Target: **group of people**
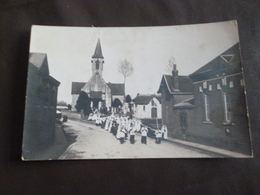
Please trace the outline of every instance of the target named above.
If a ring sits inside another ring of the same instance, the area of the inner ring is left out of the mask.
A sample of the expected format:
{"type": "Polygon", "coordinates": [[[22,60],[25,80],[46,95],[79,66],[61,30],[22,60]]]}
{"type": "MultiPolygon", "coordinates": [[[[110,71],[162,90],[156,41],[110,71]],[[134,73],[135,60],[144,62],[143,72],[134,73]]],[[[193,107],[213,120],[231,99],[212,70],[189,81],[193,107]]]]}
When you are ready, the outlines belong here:
{"type": "Polygon", "coordinates": [[[100,126],[107,131],[113,134],[120,142],[122,144],[127,140],[130,135],[130,144],[134,144],[136,142],[135,137],[136,133],[140,133],[141,135],[141,143],[143,144],[147,144],[147,141],[148,129],[155,132],[154,133],[156,137],[156,143],[159,144],[161,143],[161,139],[167,139],[167,132],[168,134],[167,128],[164,124],[161,129],[157,129],[155,130],[143,124],[142,124],[140,119],[134,118],[130,115],[130,116],[121,115],[112,113],[111,115],[107,116],[103,114],[102,114],[97,110],[94,111],[94,112],[89,115],[88,120],[91,121],[95,121],[96,126],[100,126]]]}

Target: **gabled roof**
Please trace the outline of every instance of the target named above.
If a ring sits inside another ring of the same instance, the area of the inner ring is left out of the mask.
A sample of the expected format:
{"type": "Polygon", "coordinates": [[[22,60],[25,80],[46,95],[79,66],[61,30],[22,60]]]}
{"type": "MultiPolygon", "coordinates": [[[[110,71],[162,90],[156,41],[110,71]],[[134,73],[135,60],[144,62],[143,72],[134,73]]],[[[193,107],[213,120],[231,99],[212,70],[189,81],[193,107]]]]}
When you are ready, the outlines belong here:
{"type": "MultiPolygon", "coordinates": [[[[108,86],[111,90],[111,95],[119,95],[123,96],[124,94],[124,84],[118,83],[107,83],[108,86]]],[[[71,92],[72,96],[74,94],[80,94],[80,93],[82,89],[87,83],[85,82],[72,82],[72,87],[71,92]]],[[[92,80],[91,78],[88,82],[91,82],[93,79],[91,76],[92,80]]]]}
{"type": "Polygon", "coordinates": [[[160,103],[160,100],[153,94],[138,94],[133,100],[134,103],[140,105],[145,105],[149,104],[150,101],[154,98],[156,98],[160,103]]]}
{"type": "Polygon", "coordinates": [[[225,75],[241,72],[240,56],[239,47],[239,43],[237,43],[230,48],[219,55],[205,65],[200,68],[193,73],[189,75],[192,80],[195,81],[207,79],[216,77],[218,75],[225,73],[225,75]]]}
{"type": "Polygon", "coordinates": [[[102,52],[100,40],[99,38],[98,40],[94,54],[92,57],[93,58],[100,58],[104,59],[103,54],[102,56],[102,52]]]}
{"type": "Polygon", "coordinates": [[[43,53],[30,53],[29,58],[29,64],[30,64],[36,67],[37,69],[45,74],[48,74],[49,76],[49,70],[47,58],[47,54],[43,53]]]}
{"type": "Polygon", "coordinates": [[[124,95],[125,91],[124,93],[124,84],[118,83],[109,83],[111,82],[107,83],[108,86],[111,90],[111,94],[114,95],[124,95]]]}
{"type": "Polygon", "coordinates": [[[161,94],[155,94],[155,98],[160,102],[161,105],[161,98],[162,100],[161,94]]]}
{"type": "Polygon", "coordinates": [[[163,75],[162,78],[159,89],[157,93],[161,93],[162,87],[166,87],[166,88],[170,94],[175,94],[182,92],[193,92],[193,85],[191,79],[187,76],[178,76],[179,84],[179,89],[177,92],[174,88],[172,79],[172,75],[163,75]]]}
{"type": "Polygon", "coordinates": [[[72,88],[71,92],[72,96],[74,94],[80,94],[82,88],[85,86],[86,82],[72,82],[72,88]]]}

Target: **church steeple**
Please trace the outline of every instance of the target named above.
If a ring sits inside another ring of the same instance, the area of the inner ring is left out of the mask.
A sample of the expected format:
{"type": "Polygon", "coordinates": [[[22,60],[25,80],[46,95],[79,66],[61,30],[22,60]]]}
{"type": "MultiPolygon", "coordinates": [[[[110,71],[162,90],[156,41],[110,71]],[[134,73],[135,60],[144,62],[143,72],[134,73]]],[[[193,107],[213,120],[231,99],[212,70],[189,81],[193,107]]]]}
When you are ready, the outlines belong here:
{"type": "Polygon", "coordinates": [[[103,60],[104,58],[102,54],[101,46],[100,41],[100,39],[98,39],[98,40],[94,54],[92,57],[92,62],[91,60],[92,66],[92,74],[97,74],[95,75],[99,74],[102,75],[104,60],[103,60]]]}
{"type": "Polygon", "coordinates": [[[103,57],[101,48],[100,39],[98,39],[98,40],[95,51],[94,56],[93,54],[92,58],[99,58],[104,59],[104,57],[103,57]]]}

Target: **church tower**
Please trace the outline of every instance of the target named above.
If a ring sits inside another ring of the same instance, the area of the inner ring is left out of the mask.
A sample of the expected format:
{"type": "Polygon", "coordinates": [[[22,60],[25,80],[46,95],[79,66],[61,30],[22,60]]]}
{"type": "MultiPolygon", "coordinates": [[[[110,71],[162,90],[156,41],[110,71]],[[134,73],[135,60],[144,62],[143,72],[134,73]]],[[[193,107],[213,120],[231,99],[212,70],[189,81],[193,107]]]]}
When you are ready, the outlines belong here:
{"type": "Polygon", "coordinates": [[[103,66],[104,62],[104,58],[102,54],[101,43],[100,44],[100,39],[98,39],[98,40],[94,54],[92,57],[91,64],[92,62],[92,75],[96,74],[97,76],[98,74],[102,76],[103,66]]]}

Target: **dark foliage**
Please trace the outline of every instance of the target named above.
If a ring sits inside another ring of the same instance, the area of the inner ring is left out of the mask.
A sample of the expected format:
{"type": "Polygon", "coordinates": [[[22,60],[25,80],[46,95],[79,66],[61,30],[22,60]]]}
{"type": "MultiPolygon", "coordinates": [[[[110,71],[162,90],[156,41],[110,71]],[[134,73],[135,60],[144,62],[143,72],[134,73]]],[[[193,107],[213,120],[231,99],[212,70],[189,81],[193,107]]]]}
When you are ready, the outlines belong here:
{"type": "Polygon", "coordinates": [[[117,98],[115,99],[114,100],[112,104],[112,107],[114,107],[118,108],[119,106],[122,107],[122,102],[117,98]]]}
{"type": "Polygon", "coordinates": [[[81,91],[75,107],[76,107],[78,113],[79,112],[82,110],[83,110],[85,116],[90,114],[88,113],[91,113],[90,100],[90,99],[87,93],[83,91],[81,91]]]}
{"type": "Polygon", "coordinates": [[[133,100],[132,99],[130,95],[128,94],[125,99],[126,102],[129,103],[133,100]]]}

